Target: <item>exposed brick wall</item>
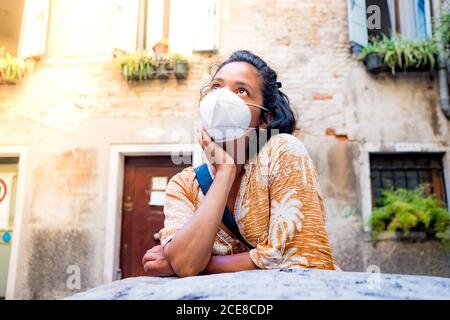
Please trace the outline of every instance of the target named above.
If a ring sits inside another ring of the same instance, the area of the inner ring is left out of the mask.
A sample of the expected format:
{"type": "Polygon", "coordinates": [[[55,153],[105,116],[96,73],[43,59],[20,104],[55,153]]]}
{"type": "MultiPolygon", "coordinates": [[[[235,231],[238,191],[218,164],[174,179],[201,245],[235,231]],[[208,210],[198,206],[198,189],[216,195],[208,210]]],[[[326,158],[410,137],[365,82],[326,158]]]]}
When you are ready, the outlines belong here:
{"type": "MultiPolygon", "coordinates": [[[[328,205],[328,224],[336,256],[344,257],[351,252],[353,258],[348,260],[337,259],[344,269],[359,270],[366,268],[365,262],[355,257],[355,247],[358,252],[365,249],[355,243],[361,239],[361,229],[358,172],[355,168],[359,143],[368,142],[422,141],[449,145],[448,121],[440,114],[436,80],[423,76],[393,78],[388,75],[373,77],[367,74],[362,65],[351,57],[348,40],[346,1],[326,0],[257,0],[225,1],[221,2],[220,45],[217,55],[197,54],[191,58],[188,80],[150,81],[138,84],[128,83],[122,78],[119,67],[112,61],[67,61],[55,63],[45,60],[38,64],[33,73],[18,86],[0,86],[0,145],[28,145],[29,153],[23,233],[27,234],[36,229],[54,228],[87,230],[91,244],[80,243],[80,250],[89,250],[94,258],[89,283],[83,283],[83,289],[100,284],[102,280],[107,181],[110,144],[117,143],[171,142],[170,132],[179,127],[191,130],[198,116],[199,89],[209,79],[208,66],[213,62],[223,60],[236,49],[248,49],[263,57],[276,71],[299,116],[297,135],[305,142],[319,170],[328,205]],[[161,137],[147,138],[139,134],[142,129],[160,126],[166,131],[161,137]],[[355,236],[348,240],[349,233],[355,236]]],[[[38,285],[26,275],[32,271],[30,244],[22,240],[17,289],[17,297],[33,296],[40,291],[32,286],[38,285]]]]}

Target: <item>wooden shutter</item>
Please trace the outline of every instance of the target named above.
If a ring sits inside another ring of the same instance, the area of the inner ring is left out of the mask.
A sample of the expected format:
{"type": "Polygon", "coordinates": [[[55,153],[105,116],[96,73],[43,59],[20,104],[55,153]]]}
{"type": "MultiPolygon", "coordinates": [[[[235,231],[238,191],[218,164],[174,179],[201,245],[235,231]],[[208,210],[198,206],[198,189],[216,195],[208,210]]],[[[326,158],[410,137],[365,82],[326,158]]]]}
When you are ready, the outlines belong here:
{"type": "Polygon", "coordinates": [[[182,0],[171,0],[170,9],[170,31],[169,36],[170,50],[187,56],[192,55],[194,38],[193,37],[197,11],[190,1],[182,0]]]}
{"type": "Polygon", "coordinates": [[[114,0],[113,27],[112,44],[114,48],[127,52],[133,52],[137,50],[138,34],[139,12],[140,4],[140,0],[114,0]]]}
{"type": "Polygon", "coordinates": [[[197,9],[196,16],[196,21],[194,21],[194,42],[193,47],[194,51],[213,51],[218,49],[218,0],[196,0],[197,9]]]}
{"type": "Polygon", "coordinates": [[[147,50],[151,52],[154,45],[164,37],[164,32],[163,28],[164,24],[164,8],[165,0],[148,0],[147,13],[147,21],[146,44],[147,50]]]}
{"type": "Polygon", "coordinates": [[[49,0],[26,0],[25,3],[20,36],[18,54],[19,57],[24,58],[32,56],[40,56],[45,54],[47,36],[49,5],[49,0]]]}
{"type": "Polygon", "coordinates": [[[366,0],[348,0],[348,15],[349,31],[349,35],[350,41],[363,47],[367,45],[368,43],[367,17],[366,12],[366,0]]]}

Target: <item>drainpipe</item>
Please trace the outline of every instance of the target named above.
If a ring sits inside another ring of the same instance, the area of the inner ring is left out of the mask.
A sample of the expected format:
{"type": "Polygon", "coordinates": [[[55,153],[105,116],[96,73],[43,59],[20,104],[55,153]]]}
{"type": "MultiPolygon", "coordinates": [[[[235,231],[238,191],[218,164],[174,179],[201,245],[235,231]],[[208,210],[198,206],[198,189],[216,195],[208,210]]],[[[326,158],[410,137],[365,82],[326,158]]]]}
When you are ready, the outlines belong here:
{"type": "MultiPolygon", "coordinates": [[[[448,78],[447,61],[446,52],[444,48],[444,44],[442,40],[441,32],[436,30],[436,37],[439,41],[438,42],[438,68],[439,86],[440,104],[442,111],[447,118],[450,119],[450,113],[449,90],[448,78]]],[[[441,17],[441,0],[432,0],[433,14],[434,18],[439,21],[441,17]]]]}

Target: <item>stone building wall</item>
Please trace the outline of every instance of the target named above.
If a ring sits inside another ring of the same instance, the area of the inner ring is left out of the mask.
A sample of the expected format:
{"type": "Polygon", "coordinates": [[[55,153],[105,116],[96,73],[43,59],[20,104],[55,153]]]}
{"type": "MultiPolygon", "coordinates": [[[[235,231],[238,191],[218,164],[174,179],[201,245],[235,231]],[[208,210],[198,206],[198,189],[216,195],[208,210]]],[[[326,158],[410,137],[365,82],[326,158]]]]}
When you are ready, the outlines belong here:
{"type": "Polygon", "coordinates": [[[208,67],[211,63],[223,60],[236,49],[248,49],[261,56],[278,72],[279,78],[299,117],[297,136],[305,143],[319,171],[327,208],[327,225],[336,260],[343,270],[364,272],[369,265],[376,264],[385,272],[450,275],[449,256],[439,244],[392,244],[374,248],[363,229],[360,157],[361,147],[368,143],[387,144],[400,142],[433,143],[449,151],[449,126],[439,107],[437,79],[424,75],[391,76],[386,74],[375,77],[368,74],[362,64],[351,56],[348,38],[347,1],[323,0],[295,1],[246,0],[238,1],[222,0],[220,4],[220,31],[218,52],[214,54],[194,54],[190,59],[189,79],[181,81],[171,79],[166,82],[155,80],[138,84],[126,83],[114,61],[102,59],[68,59],[60,61],[43,60],[20,86],[0,86],[0,145],[24,145],[28,147],[24,211],[15,292],[16,298],[56,298],[74,294],[65,285],[67,265],[79,264],[82,272],[82,290],[102,284],[105,240],[106,202],[110,145],[127,144],[192,142],[192,135],[181,137],[172,133],[181,127],[191,132],[198,117],[197,109],[200,88],[209,79],[208,67]],[[157,137],[149,137],[142,133],[147,128],[161,128],[163,133],[157,137]],[[392,260],[394,253],[406,252],[410,258],[392,260]],[[408,267],[412,263],[423,266],[408,267]]]}

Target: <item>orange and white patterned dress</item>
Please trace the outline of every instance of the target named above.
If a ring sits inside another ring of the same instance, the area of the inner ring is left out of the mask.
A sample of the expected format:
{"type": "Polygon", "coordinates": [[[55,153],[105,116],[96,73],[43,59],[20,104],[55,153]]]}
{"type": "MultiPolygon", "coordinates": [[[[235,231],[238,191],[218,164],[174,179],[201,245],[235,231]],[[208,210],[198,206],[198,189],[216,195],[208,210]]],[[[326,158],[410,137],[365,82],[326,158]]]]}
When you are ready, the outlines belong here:
{"type": "MultiPolygon", "coordinates": [[[[272,137],[251,160],[244,165],[245,172],[236,199],[233,215],[245,240],[255,248],[249,251],[253,263],[260,269],[302,267],[334,270],[335,266],[325,226],[325,209],[320,190],[318,173],[303,143],[291,134],[279,134],[272,137]]],[[[164,210],[165,217],[164,228],[160,230],[161,246],[167,244],[173,237],[179,228],[183,226],[195,212],[203,196],[195,177],[195,173],[193,167],[188,167],[173,177],[167,186],[164,210]]],[[[213,246],[213,255],[227,255],[245,252],[247,248],[235,238],[220,228],[213,246]]]]}

